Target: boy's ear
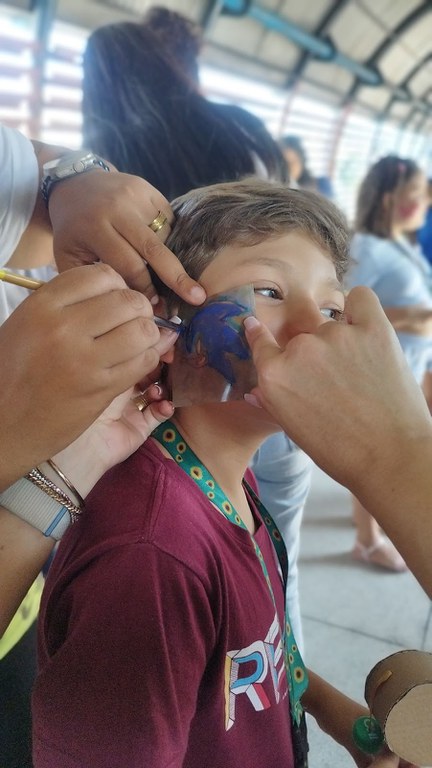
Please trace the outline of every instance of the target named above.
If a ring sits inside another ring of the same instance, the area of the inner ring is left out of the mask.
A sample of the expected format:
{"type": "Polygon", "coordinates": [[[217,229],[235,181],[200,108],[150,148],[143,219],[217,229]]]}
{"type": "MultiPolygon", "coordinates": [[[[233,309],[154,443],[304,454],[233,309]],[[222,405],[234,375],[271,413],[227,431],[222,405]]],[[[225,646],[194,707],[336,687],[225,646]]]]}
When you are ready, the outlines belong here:
{"type": "Polygon", "coordinates": [[[160,359],[162,363],[170,364],[173,362],[174,356],[174,347],[171,347],[165,354],[161,355],[160,359]]]}
{"type": "Polygon", "coordinates": [[[165,297],[160,297],[159,295],[159,300],[158,304],[153,307],[154,314],[169,320],[172,316],[177,314],[178,310],[177,305],[173,306],[174,305],[167,306],[167,301],[165,297]]]}

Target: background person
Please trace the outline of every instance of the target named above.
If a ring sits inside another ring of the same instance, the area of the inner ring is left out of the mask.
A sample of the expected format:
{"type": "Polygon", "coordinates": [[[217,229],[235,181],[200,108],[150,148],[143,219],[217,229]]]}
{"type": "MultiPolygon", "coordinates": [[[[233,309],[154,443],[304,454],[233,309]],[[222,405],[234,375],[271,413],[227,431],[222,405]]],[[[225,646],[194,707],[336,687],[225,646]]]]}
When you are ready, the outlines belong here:
{"type": "Polygon", "coordinates": [[[279,141],[283,154],[288,165],[290,182],[291,186],[310,190],[318,192],[329,198],[333,198],[334,194],[329,177],[315,177],[308,168],[308,162],[306,152],[300,137],[293,135],[285,135],[279,141]]]}
{"type": "Polygon", "coordinates": [[[428,205],[424,222],[422,226],[416,231],[416,242],[419,244],[424,255],[431,264],[432,262],[432,178],[428,178],[428,205]]]}
{"type": "MultiPolygon", "coordinates": [[[[427,183],[425,175],[413,161],[395,156],[387,156],[372,166],[361,185],[357,202],[356,231],[351,246],[353,264],[347,280],[349,286],[366,285],[375,291],[396,331],[407,361],[417,381],[427,386],[430,379],[428,369],[432,364],[432,296],[431,292],[432,270],[418,247],[410,243],[406,235],[418,229],[424,219],[427,202],[427,183]]],[[[391,543],[383,537],[378,524],[357,500],[353,498],[354,521],[358,530],[352,556],[362,561],[398,572],[407,569],[404,561],[391,543]]]]}
{"type": "Polygon", "coordinates": [[[196,27],[180,15],[153,9],[149,23],[116,23],[96,29],[89,37],[84,55],[83,100],[83,131],[85,144],[112,162],[122,171],[138,175],[146,179],[170,199],[190,189],[219,181],[232,180],[256,173],[257,166],[272,178],[283,179],[287,177],[286,165],[279,149],[260,120],[248,112],[236,106],[211,102],[202,95],[195,79],[197,68],[191,66],[190,47],[198,51],[196,27]],[[185,59],[180,54],[180,43],[171,51],[172,36],[166,26],[174,24],[177,35],[183,29],[181,40],[185,46],[185,59]],[[160,13],[166,31],[162,33],[162,21],[155,33],[156,12],[160,13]]]}

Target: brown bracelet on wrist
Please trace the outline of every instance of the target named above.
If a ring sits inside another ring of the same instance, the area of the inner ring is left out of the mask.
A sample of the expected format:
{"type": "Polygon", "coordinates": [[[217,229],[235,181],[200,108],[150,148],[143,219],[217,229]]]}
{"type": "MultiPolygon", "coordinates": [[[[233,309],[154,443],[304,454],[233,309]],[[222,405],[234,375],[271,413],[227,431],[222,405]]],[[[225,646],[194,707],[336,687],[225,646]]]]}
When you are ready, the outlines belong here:
{"type": "Polygon", "coordinates": [[[47,463],[52,469],[60,478],[75,497],[78,502],[78,506],[82,508],[84,507],[84,500],[71,482],[66,476],[63,472],[58,466],[52,459],[47,459],[47,463]]]}

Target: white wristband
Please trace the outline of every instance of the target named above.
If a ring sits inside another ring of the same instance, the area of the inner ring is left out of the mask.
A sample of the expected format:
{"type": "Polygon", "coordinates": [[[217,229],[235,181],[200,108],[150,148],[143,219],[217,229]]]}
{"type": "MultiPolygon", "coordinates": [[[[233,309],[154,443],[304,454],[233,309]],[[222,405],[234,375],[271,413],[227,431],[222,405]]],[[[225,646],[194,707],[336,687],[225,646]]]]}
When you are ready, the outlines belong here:
{"type": "Polygon", "coordinates": [[[21,478],[8,488],[0,493],[0,505],[38,530],[45,535],[59,541],[71,523],[71,519],[69,511],[57,501],[49,496],[30,481],[25,478],[21,478]]]}

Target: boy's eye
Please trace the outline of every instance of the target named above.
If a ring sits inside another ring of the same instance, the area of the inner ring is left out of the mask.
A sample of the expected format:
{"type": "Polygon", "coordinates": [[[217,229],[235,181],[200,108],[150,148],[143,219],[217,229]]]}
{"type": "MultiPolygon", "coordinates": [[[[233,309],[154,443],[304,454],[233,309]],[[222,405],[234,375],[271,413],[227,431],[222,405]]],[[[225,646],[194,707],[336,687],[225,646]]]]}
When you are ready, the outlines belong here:
{"type": "Polygon", "coordinates": [[[282,295],[278,289],[271,287],[255,287],[254,290],[255,294],[261,295],[273,299],[281,299],[282,295]]]}
{"type": "Polygon", "coordinates": [[[328,318],[336,321],[340,321],[343,317],[344,315],[344,311],[333,308],[321,308],[320,310],[321,314],[328,318]]]}

